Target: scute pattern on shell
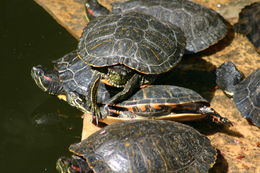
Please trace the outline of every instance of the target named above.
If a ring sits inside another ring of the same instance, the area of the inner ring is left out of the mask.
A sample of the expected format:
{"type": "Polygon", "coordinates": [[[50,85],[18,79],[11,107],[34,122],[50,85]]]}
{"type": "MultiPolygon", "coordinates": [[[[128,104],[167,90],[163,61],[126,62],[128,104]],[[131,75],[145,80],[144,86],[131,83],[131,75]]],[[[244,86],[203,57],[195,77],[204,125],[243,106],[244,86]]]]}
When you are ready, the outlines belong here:
{"type": "Polygon", "coordinates": [[[70,151],[82,156],[86,159],[90,167],[98,173],[101,172],[105,173],[112,172],[169,172],[173,171],[178,172],[207,172],[210,167],[214,164],[216,157],[216,150],[210,143],[209,139],[201,134],[191,127],[183,124],[171,121],[135,120],[131,121],[123,122],[113,124],[102,129],[81,142],[70,146],[70,151]]]}
{"type": "Polygon", "coordinates": [[[123,12],[132,11],[136,11],[151,15],[155,17],[161,21],[169,22],[174,24],[181,28],[184,33],[187,40],[186,50],[190,52],[198,52],[205,49],[214,44],[224,37],[227,33],[228,30],[225,22],[221,16],[216,12],[208,8],[202,6],[196,3],[186,0],[134,0],[130,1],[112,3],[113,8],[112,12],[117,14],[123,12]]]}
{"type": "Polygon", "coordinates": [[[236,105],[242,116],[247,118],[251,120],[253,124],[254,124],[260,127],[260,69],[258,69],[255,71],[237,85],[235,91],[233,100],[236,105]]]}
{"type": "Polygon", "coordinates": [[[95,67],[101,67],[122,64],[141,73],[148,74],[159,74],[170,70],[180,61],[185,49],[185,38],[183,33],[179,28],[174,25],[169,23],[163,24],[152,16],[134,12],[118,14],[105,16],[101,16],[94,19],[89,24],[84,30],[78,45],[79,55],[85,63],[95,67]]]}
{"type": "Polygon", "coordinates": [[[204,98],[194,91],[190,89],[176,86],[166,85],[153,85],[143,88],[136,92],[136,93],[126,100],[116,105],[121,106],[127,105],[125,106],[131,106],[129,105],[135,106],[139,104],[145,104],[149,105],[149,103],[157,104],[160,105],[188,103],[203,102],[204,102],[206,106],[208,102],[204,98]]]}
{"type": "Polygon", "coordinates": [[[252,42],[256,49],[259,54],[260,52],[260,2],[255,2],[243,8],[239,15],[239,21],[234,26],[235,31],[240,33],[246,35],[248,39],[252,42]]]}
{"type": "Polygon", "coordinates": [[[257,52],[260,53],[260,2],[255,2],[243,8],[239,14],[239,18],[238,23],[237,22],[234,26],[235,31],[240,33],[246,35],[248,39],[252,42],[255,47],[257,52]]]}

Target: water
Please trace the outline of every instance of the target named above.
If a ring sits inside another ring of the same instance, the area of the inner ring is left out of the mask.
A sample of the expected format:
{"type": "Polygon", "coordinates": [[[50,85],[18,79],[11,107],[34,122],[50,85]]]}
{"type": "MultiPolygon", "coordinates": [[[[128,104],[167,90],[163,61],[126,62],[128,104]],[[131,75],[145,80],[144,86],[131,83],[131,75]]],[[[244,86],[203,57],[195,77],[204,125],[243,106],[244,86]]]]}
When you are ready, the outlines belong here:
{"type": "Polygon", "coordinates": [[[59,58],[76,47],[77,41],[63,28],[39,6],[31,0],[27,1],[17,0],[1,0],[0,3],[0,66],[0,114],[0,170],[7,173],[18,172],[34,173],[49,172],[55,172],[55,163],[58,157],[64,155],[69,155],[67,148],[70,144],[80,140],[82,121],[79,117],[81,113],[59,100],[42,92],[35,84],[30,75],[30,70],[32,66],[40,64],[49,65],[51,60],[59,58]]]}

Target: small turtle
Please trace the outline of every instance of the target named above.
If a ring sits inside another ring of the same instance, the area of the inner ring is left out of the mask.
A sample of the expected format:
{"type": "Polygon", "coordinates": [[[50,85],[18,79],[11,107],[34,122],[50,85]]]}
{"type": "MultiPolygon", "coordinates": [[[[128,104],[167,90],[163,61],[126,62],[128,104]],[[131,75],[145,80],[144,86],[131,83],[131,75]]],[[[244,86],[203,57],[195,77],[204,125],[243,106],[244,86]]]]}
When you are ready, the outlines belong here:
{"type": "Polygon", "coordinates": [[[211,145],[210,141],[206,136],[202,135],[195,129],[189,126],[175,122],[163,120],[164,121],[142,120],[141,120],[119,122],[105,127],[79,143],[70,145],[69,150],[73,153],[73,157],[62,157],[57,160],[56,169],[62,173],[77,173],[81,172],[110,173],[144,172],[149,172],[153,173],[158,172],[190,172],[188,173],[207,172],[214,165],[217,155],[216,149],[211,145]]]}
{"type": "Polygon", "coordinates": [[[240,112],[242,116],[248,119],[254,124],[259,127],[260,127],[260,70],[259,68],[249,75],[248,77],[244,78],[241,72],[237,70],[236,66],[231,62],[226,62],[216,69],[216,75],[217,77],[216,82],[219,87],[224,90],[226,94],[232,97],[233,97],[233,101],[236,105],[237,108],[240,112]]]}
{"type": "Polygon", "coordinates": [[[110,106],[109,107],[109,115],[101,121],[107,123],[105,124],[110,124],[114,122],[119,121],[135,119],[153,119],[162,120],[164,119],[178,121],[191,121],[206,118],[204,117],[211,118],[215,123],[223,124],[229,126],[233,124],[227,119],[221,116],[212,108],[210,106],[209,102],[196,92],[192,90],[185,88],[176,86],[166,85],[152,85],[141,89],[126,100],[120,103],[110,106]]]}
{"type": "MultiPolygon", "coordinates": [[[[226,23],[222,17],[218,13],[211,9],[204,7],[199,4],[186,0],[132,0],[124,2],[116,2],[112,3],[112,13],[117,14],[128,11],[136,11],[151,15],[155,17],[161,21],[173,23],[174,24],[181,28],[184,33],[187,40],[186,49],[187,53],[195,53],[203,50],[216,43],[220,40],[226,35],[228,30],[226,23]]],[[[87,0],[85,4],[86,10],[87,15],[90,20],[97,16],[106,15],[110,12],[106,8],[102,6],[95,0],[87,0]]]]}
{"type": "Polygon", "coordinates": [[[252,42],[256,49],[259,54],[260,52],[260,2],[256,2],[246,6],[245,6],[239,14],[239,21],[234,26],[234,30],[239,33],[246,35],[248,39],[252,42]]]}
{"type": "Polygon", "coordinates": [[[96,102],[96,86],[103,78],[103,82],[114,87],[123,88],[122,90],[108,100],[106,104],[114,104],[122,101],[132,94],[139,87],[144,84],[148,84],[154,81],[157,75],[171,70],[174,66],[180,62],[184,52],[186,42],[183,32],[176,26],[170,23],[163,23],[152,16],[136,12],[128,12],[130,13],[113,14],[106,16],[100,16],[91,21],[84,30],[78,45],[78,55],[80,59],[95,70],[95,74],[89,86],[89,95],[87,96],[93,115],[98,119],[103,118],[99,108],[96,102]]]}
{"type": "MultiPolygon", "coordinates": [[[[85,97],[89,91],[87,89],[91,82],[93,75],[93,70],[78,58],[76,51],[72,51],[72,52],[65,55],[61,58],[57,60],[53,61],[54,69],[48,69],[42,65],[34,66],[31,71],[31,75],[38,87],[49,94],[56,95],[60,98],[64,100],[69,102],[69,104],[76,107],[82,111],[89,110],[85,107],[82,107],[86,101],[85,102],[85,97]]],[[[101,82],[98,87],[98,93],[97,102],[102,103],[110,98],[110,93],[106,89],[105,85],[101,82]]]]}

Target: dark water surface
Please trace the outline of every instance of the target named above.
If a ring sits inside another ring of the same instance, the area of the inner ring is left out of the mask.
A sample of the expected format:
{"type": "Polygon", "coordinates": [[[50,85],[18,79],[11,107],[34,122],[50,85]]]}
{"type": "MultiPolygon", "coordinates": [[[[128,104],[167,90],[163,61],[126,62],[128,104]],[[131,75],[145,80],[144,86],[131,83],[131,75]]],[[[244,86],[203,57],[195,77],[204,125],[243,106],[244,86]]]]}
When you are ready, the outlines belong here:
{"type": "Polygon", "coordinates": [[[54,21],[54,19],[32,0],[0,0],[0,55],[1,61],[0,74],[0,117],[0,172],[6,173],[21,172],[32,173],[51,172],[55,172],[55,163],[58,157],[62,155],[69,155],[67,148],[70,144],[80,140],[81,127],[82,121],[79,117],[81,113],[71,108],[66,104],[59,100],[42,92],[35,84],[30,75],[30,70],[32,66],[40,64],[49,65],[51,60],[59,58],[76,47],[77,42],[67,31],[54,21]]]}

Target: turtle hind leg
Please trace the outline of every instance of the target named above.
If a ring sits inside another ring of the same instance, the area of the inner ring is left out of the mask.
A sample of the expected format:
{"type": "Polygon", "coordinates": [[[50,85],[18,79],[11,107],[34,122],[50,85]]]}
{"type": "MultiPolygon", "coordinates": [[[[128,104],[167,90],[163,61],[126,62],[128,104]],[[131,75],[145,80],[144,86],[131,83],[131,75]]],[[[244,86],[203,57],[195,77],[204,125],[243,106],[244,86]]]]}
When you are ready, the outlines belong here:
{"type": "Polygon", "coordinates": [[[86,101],[85,105],[86,109],[90,110],[92,114],[92,119],[96,118],[96,122],[98,125],[98,120],[103,118],[103,116],[100,109],[99,105],[97,103],[97,91],[99,83],[100,83],[101,75],[98,71],[94,71],[93,76],[91,80],[91,82],[88,87],[88,91],[86,95],[86,101]]]}
{"type": "Polygon", "coordinates": [[[232,122],[226,118],[221,116],[221,115],[217,113],[214,109],[206,106],[204,106],[199,109],[199,113],[207,115],[211,120],[212,118],[212,121],[218,124],[220,124],[228,127],[233,126],[232,122]]]}

